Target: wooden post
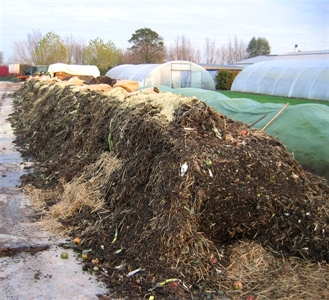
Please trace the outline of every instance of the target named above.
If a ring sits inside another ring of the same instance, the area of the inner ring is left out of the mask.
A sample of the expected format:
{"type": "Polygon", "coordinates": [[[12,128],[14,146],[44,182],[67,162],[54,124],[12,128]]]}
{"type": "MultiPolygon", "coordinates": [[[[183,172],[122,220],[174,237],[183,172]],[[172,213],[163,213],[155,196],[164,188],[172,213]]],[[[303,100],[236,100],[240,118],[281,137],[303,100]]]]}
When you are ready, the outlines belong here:
{"type": "Polygon", "coordinates": [[[284,107],[282,107],[280,111],[261,129],[263,132],[277,117],[288,107],[289,103],[286,103],[284,107]]]}

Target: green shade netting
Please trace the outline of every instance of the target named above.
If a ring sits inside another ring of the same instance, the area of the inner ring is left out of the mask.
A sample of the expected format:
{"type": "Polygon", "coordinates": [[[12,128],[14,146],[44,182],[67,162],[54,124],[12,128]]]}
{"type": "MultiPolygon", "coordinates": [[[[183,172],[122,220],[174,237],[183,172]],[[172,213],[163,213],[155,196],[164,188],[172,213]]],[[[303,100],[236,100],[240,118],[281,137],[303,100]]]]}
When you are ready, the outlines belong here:
{"type": "MultiPolygon", "coordinates": [[[[329,181],[329,107],[325,105],[308,103],[292,106],[288,106],[264,131],[269,135],[278,138],[285,146],[288,152],[293,153],[297,161],[307,170],[324,177],[329,181]]],[[[263,104],[257,102],[250,99],[235,98],[231,99],[222,94],[217,92],[191,88],[172,89],[168,87],[160,86],[156,87],[162,92],[169,92],[189,97],[195,97],[206,103],[220,113],[237,121],[240,121],[250,125],[259,120],[252,128],[257,129],[261,129],[283,108],[284,104],[267,103],[263,104]]]]}

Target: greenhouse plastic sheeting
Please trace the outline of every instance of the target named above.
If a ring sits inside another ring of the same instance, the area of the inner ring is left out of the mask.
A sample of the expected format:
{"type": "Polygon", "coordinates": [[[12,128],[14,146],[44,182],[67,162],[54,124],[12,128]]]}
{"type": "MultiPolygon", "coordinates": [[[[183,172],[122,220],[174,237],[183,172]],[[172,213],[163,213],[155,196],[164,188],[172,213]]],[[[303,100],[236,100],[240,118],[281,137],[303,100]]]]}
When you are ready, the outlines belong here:
{"type": "Polygon", "coordinates": [[[112,78],[126,80],[133,80],[139,82],[143,82],[152,71],[160,65],[156,64],[147,64],[139,65],[127,64],[123,64],[125,65],[120,65],[113,68],[109,70],[106,74],[106,76],[108,76],[112,78]]]}
{"type": "Polygon", "coordinates": [[[329,59],[305,59],[303,60],[274,60],[259,62],[247,67],[240,72],[235,79],[232,85],[231,91],[249,92],[255,93],[290,97],[323,100],[329,101],[329,59]]]}
{"type": "MultiPolygon", "coordinates": [[[[292,106],[288,106],[264,131],[271,136],[276,137],[284,144],[288,152],[293,153],[297,161],[307,170],[324,177],[329,181],[329,107],[325,105],[308,103],[292,106]]],[[[158,89],[163,92],[170,92],[189,97],[194,96],[200,100],[205,102],[217,111],[234,120],[243,122],[247,124],[252,124],[261,118],[252,128],[261,129],[283,108],[284,104],[278,104],[268,103],[262,104],[250,99],[240,99],[242,98],[231,99],[217,92],[197,89],[172,89],[158,85],[158,89]]]]}
{"type": "Polygon", "coordinates": [[[160,85],[177,88],[198,88],[208,90],[215,90],[215,84],[213,78],[207,70],[200,66],[194,63],[186,61],[171,61],[161,64],[140,64],[136,65],[126,64],[117,66],[109,70],[106,74],[109,78],[120,80],[132,80],[137,81],[140,87],[160,85]]]}

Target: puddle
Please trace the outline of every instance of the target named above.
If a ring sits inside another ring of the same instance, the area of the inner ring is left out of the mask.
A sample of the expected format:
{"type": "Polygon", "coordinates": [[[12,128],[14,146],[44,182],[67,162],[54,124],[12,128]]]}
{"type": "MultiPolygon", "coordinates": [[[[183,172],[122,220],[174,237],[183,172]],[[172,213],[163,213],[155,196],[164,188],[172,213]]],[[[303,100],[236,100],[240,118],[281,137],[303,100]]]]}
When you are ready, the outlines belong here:
{"type": "Polygon", "coordinates": [[[20,154],[15,148],[13,141],[15,137],[10,123],[5,120],[12,111],[12,91],[20,87],[20,84],[0,82],[0,282],[1,300],[33,299],[38,300],[60,300],[65,299],[90,300],[99,299],[96,294],[103,294],[107,291],[105,285],[97,280],[97,278],[83,271],[76,253],[71,249],[64,249],[69,255],[68,259],[60,259],[64,248],[57,246],[66,241],[58,238],[53,234],[44,230],[41,223],[36,220],[32,221],[34,215],[29,198],[19,187],[21,183],[20,176],[27,173],[26,167],[30,167],[30,163],[24,162],[20,154]]]}
{"type": "MultiPolygon", "coordinates": [[[[12,98],[8,92],[3,90],[4,85],[2,83],[1,88],[0,97],[1,101],[0,110],[0,181],[1,193],[4,193],[6,188],[14,188],[20,186],[20,176],[24,174],[24,170],[22,169],[23,161],[21,156],[19,152],[15,148],[13,141],[15,137],[10,123],[6,121],[10,113],[12,113],[12,98]]],[[[17,89],[20,86],[16,86],[17,89]]]]}

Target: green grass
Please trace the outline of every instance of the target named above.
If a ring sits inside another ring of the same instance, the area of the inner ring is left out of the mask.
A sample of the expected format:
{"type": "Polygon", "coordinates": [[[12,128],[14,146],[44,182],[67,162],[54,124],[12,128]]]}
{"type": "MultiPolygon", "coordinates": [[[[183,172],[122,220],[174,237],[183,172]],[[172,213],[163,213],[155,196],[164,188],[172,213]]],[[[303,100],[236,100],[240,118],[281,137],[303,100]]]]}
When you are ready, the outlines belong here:
{"type": "Polygon", "coordinates": [[[250,99],[256,101],[260,103],[285,103],[289,102],[289,105],[295,105],[309,103],[313,103],[321,104],[329,106],[329,101],[311,100],[308,99],[292,98],[277,96],[265,95],[261,94],[245,93],[232,91],[222,90],[218,90],[218,92],[219,92],[230,98],[245,98],[250,99]]]}

